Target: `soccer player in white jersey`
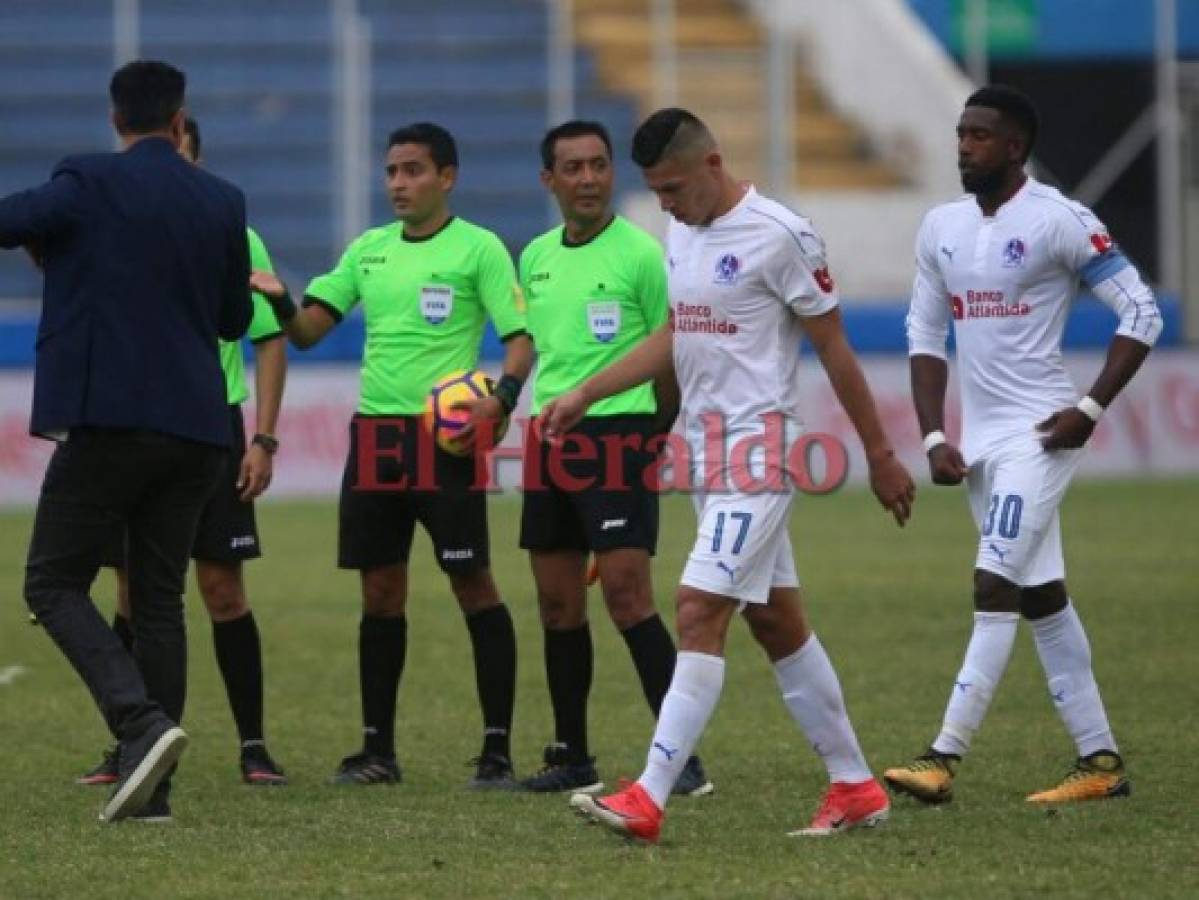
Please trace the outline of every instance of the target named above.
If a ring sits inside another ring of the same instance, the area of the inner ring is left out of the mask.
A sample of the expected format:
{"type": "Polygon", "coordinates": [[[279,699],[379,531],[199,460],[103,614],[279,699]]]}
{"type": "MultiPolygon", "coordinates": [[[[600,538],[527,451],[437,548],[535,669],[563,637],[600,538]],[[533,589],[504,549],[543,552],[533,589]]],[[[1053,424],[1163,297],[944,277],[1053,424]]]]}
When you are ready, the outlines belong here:
{"type": "Polygon", "coordinates": [[[960,172],[966,196],[933,209],[924,219],[917,241],[917,271],[907,326],[914,402],[934,483],[952,485],[965,479],[980,538],[974,572],[974,628],[960,672],[956,676],[940,732],[927,752],[912,763],[883,773],[889,785],[929,803],[950,800],[957,765],[967,752],[1008,663],[1021,615],[1029,620],[1053,702],[1077,747],[1078,759],[1062,783],[1026,798],[1039,804],[1127,795],[1130,788],[1093,674],[1089,643],[1065,586],[1058,508],[1101,413],[1140,367],[1162,328],[1154,297],[1090,211],[1023,172],[1037,133],[1037,115],[1029,99],[1011,88],[990,85],[969,97],[957,127],[960,172]],[[1082,281],[1119,315],[1119,325],[1098,378],[1081,400],[1062,364],[1061,341],[1068,309],[1082,281]],[[947,378],[946,339],[951,317],[955,331],[964,423],[960,450],[943,434],[943,409],[947,378]]]}
{"type": "Polygon", "coordinates": [[[715,417],[724,425],[724,450],[744,439],[766,435],[769,420],[793,437],[802,426],[797,402],[799,342],[806,334],[866,449],[873,492],[902,526],[910,514],[915,489],[907,470],[897,461],[879,422],[872,396],[845,336],[822,242],[807,221],[735,180],[724,168],[719,150],[705,124],[685,110],[667,109],[652,114],[634,136],[633,157],[664,210],[673,216],[666,247],[672,320],[616,362],[542,408],[544,433],[561,438],[595,401],[674,370],[679,385],[699,521],[698,534],[677,593],[678,656],[670,688],[663,703],[643,774],[630,787],[599,799],[580,793],[570,799],[575,809],[619,833],[650,841],[658,840],[666,799],[714,710],[723,685],[725,639],[731,619],[739,610],[772,662],[785,703],[828,769],[831,785],[810,825],[795,834],[824,835],[884,821],[889,809],[886,794],[863,758],[830,660],[805,620],[788,533],[792,486],[783,477],[775,489],[753,490],[745,476],[779,477],[779,460],[738,465],[736,453],[713,460],[703,426],[715,417]]]}

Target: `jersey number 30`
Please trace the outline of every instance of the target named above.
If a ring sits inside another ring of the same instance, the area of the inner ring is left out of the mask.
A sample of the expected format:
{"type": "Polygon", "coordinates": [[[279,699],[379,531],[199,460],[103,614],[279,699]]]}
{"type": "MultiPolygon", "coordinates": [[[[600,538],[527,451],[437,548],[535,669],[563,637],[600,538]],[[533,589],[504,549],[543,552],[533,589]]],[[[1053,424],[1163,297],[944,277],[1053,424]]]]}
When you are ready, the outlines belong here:
{"type": "Polygon", "coordinates": [[[1019,495],[1012,494],[1003,496],[996,493],[991,495],[988,510],[982,528],[983,537],[990,536],[998,524],[998,536],[1007,539],[1015,539],[1019,531],[1023,502],[1019,495]],[[998,523],[995,522],[998,513],[998,523]]]}

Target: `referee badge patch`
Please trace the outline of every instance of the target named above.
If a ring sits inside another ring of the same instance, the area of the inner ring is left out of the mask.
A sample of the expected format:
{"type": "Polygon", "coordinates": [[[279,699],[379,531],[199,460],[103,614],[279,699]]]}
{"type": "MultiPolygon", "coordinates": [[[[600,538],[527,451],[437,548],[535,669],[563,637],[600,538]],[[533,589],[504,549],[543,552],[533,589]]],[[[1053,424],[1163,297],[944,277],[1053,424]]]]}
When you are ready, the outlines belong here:
{"type": "Polygon", "coordinates": [[[588,324],[593,335],[600,343],[606,343],[612,341],[619,331],[621,320],[621,308],[619,302],[594,302],[587,305],[588,324]]]}
{"type": "Polygon", "coordinates": [[[453,308],[454,292],[452,286],[431,284],[420,287],[420,295],[421,313],[428,323],[432,325],[439,325],[443,323],[450,317],[453,308]]]}

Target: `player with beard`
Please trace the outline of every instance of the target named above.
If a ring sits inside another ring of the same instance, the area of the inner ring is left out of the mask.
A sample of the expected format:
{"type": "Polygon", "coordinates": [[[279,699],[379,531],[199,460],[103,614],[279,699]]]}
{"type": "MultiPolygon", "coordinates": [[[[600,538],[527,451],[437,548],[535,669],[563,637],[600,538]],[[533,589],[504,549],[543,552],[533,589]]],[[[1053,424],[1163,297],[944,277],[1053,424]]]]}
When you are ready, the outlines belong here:
{"type": "Polygon", "coordinates": [[[916,243],[917,271],[907,326],[913,396],[934,483],[948,485],[966,482],[979,539],[973,577],[974,627],[938,733],[927,752],[911,763],[883,773],[891,787],[929,803],[951,800],[957,767],[969,749],[1009,661],[1021,617],[1028,619],[1055,707],[1075,743],[1078,758],[1059,785],[1026,798],[1039,804],[1128,795],[1130,788],[1092,669],[1089,643],[1066,587],[1058,509],[1101,414],[1138,370],[1161,330],[1162,320],[1152,294],[1091,211],[1023,171],[1038,133],[1038,117],[1028,97],[1003,85],[977,90],[967,101],[957,126],[960,173],[967,195],[931,210],[922,224],[916,243]],[[1101,372],[1081,400],[1062,363],[1061,342],[1068,310],[1082,282],[1121,319],[1101,372]],[[960,450],[943,433],[943,410],[947,380],[946,337],[953,318],[961,387],[963,432],[960,450]]]}

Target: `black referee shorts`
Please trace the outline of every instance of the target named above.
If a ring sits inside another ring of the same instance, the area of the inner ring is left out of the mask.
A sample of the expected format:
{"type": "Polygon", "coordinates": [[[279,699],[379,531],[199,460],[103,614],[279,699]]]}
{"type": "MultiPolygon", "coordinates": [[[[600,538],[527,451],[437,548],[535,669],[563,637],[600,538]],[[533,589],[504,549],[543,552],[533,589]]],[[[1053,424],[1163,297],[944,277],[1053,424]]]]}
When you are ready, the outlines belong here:
{"type": "MultiPolygon", "coordinates": [[[[585,417],[573,430],[594,452],[589,459],[552,458],[558,451],[536,438],[531,425],[526,439],[520,547],[527,550],[550,551],[560,550],[601,551],[622,548],[643,549],[654,555],[658,533],[659,501],[657,492],[646,487],[643,474],[658,456],[643,449],[657,432],[652,414],[585,417]]],[[[569,456],[581,448],[568,443],[569,456]]]]}
{"type": "MultiPolygon", "coordinates": [[[[235,563],[260,557],[261,551],[253,501],[245,502],[240,499],[237,480],[246,449],[244,418],[241,405],[229,405],[233,441],[226,455],[220,480],[203,508],[191,552],[191,559],[224,563],[235,563]]],[[[104,552],[102,566],[116,568],[124,567],[126,555],[125,537],[124,533],[115,533],[104,552]]]]}
{"type": "Polygon", "coordinates": [[[456,457],[441,450],[425,435],[420,416],[368,416],[356,414],[350,423],[350,447],[344,471],[339,504],[338,565],[342,568],[364,570],[408,561],[416,524],[421,523],[432,540],[438,564],[446,574],[467,574],[489,565],[489,546],[485,490],[475,489],[475,457],[456,457]]]}

